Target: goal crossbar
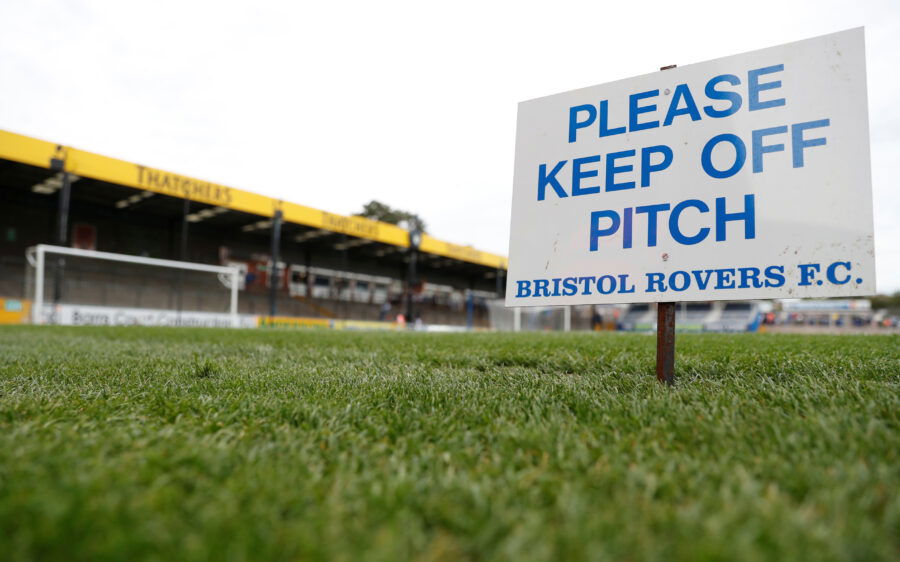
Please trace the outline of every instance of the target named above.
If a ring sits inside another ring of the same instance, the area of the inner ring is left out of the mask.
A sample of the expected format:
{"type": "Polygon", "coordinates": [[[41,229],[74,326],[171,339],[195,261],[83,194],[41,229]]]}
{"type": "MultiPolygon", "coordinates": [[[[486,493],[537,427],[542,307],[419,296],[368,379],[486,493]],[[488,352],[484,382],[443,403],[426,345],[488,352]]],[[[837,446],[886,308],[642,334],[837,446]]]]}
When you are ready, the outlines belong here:
{"type": "Polygon", "coordinates": [[[241,273],[239,268],[234,266],[220,266],[189,262],[81,249],[51,245],[40,244],[28,249],[27,254],[28,261],[35,267],[35,286],[32,316],[32,323],[37,324],[43,324],[43,319],[45,263],[47,254],[78,257],[162,267],[193,271],[215,273],[228,279],[226,286],[230,289],[230,311],[231,323],[234,328],[239,326],[238,310],[237,306],[239,283],[241,273]]]}

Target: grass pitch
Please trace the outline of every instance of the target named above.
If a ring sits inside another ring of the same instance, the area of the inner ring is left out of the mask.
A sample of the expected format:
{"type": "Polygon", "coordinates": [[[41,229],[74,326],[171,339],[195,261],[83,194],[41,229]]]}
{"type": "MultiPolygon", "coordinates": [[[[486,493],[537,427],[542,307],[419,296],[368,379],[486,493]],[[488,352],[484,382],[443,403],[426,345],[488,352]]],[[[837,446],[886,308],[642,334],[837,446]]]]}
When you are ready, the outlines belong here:
{"type": "Polygon", "coordinates": [[[3,560],[645,560],[897,560],[900,546],[900,338],[716,335],[678,336],[677,389],[660,388],[653,375],[654,338],[619,334],[468,334],[454,335],[157,329],[16,327],[0,329],[0,554],[3,560]]]}

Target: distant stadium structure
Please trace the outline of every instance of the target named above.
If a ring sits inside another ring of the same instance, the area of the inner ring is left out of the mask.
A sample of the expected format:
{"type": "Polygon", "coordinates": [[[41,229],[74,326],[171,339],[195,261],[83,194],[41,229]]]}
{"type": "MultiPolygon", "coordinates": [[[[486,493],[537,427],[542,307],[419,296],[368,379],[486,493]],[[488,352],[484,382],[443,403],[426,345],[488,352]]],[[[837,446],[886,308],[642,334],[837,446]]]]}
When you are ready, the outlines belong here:
{"type": "MultiPolygon", "coordinates": [[[[654,331],[657,306],[646,304],[505,309],[503,301],[508,258],[435,238],[417,228],[417,220],[404,221],[411,229],[358,216],[345,216],[0,130],[0,324],[34,321],[42,323],[362,328],[395,329],[407,324],[443,329],[482,328],[521,331],[613,330],[654,331]],[[231,271],[237,271],[238,290],[232,291],[231,271]]],[[[874,311],[866,299],[820,301],[681,303],[675,313],[679,331],[754,331],[758,329],[861,328],[883,322],[884,312],[874,311]]]]}
{"type": "MultiPolygon", "coordinates": [[[[341,215],[9,132],[0,130],[0,204],[3,228],[0,255],[0,298],[27,317],[36,286],[35,247],[43,245],[240,269],[238,312],[290,324],[292,318],[306,318],[310,324],[351,320],[372,322],[401,320],[453,326],[488,327],[487,301],[503,295],[507,258],[364,217],[341,215]]],[[[90,255],[60,255],[50,252],[43,268],[42,302],[52,308],[42,316],[51,321],[65,318],[95,319],[101,324],[135,311],[157,310],[165,322],[191,324],[195,314],[228,314],[231,294],[215,274],[149,266],[145,263],[93,259],[90,255]]]]}

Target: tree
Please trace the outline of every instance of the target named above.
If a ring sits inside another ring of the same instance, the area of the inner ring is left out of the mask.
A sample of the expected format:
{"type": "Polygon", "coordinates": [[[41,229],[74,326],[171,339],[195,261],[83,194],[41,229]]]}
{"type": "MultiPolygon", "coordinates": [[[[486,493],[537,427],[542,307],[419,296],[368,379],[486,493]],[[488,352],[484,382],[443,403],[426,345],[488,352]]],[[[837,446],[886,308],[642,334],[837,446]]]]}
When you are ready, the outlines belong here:
{"type": "Polygon", "coordinates": [[[872,297],[870,297],[873,309],[887,309],[890,311],[900,311],[900,291],[896,291],[891,295],[880,294],[872,297]]]}
{"type": "Polygon", "coordinates": [[[376,200],[372,200],[364,205],[362,211],[354,215],[392,224],[398,225],[402,222],[407,223],[407,229],[412,221],[418,221],[420,229],[423,233],[426,229],[425,222],[414,213],[398,209],[393,208],[388,205],[376,200]]]}

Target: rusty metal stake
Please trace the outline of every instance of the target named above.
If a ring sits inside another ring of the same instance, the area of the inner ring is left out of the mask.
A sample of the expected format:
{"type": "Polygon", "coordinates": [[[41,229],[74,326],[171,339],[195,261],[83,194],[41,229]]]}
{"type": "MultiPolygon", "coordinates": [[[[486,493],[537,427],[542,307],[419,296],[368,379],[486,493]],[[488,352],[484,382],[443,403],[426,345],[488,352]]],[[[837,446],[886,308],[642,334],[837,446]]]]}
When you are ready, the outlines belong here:
{"type": "MultiPolygon", "coordinates": [[[[674,373],[675,353],[675,302],[659,302],[658,307],[657,332],[657,350],[656,373],[658,381],[672,387],[675,381],[674,373]]],[[[660,67],[660,71],[676,68],[677,64],[660,67]]]]}
{"type": "Polygon", "coordinates": [[[657,336],[657,350],[656,373],[658,381],[672,387],[675,381],[674,376],[675,350],[675,302],[659,302],[658,307],[657,336]]]}

